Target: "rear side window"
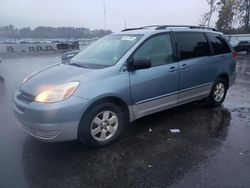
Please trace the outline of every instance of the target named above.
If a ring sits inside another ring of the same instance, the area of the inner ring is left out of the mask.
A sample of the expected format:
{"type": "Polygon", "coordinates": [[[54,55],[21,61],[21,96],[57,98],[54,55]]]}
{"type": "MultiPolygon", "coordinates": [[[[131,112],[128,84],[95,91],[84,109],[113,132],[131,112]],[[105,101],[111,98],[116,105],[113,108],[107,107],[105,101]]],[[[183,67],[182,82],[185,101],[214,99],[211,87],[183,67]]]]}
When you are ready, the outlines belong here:
{"type": "Polygon", "coordinates": [[[226,41],[221,35],[210,33],[207,34],[209,41],[210,39],[211,44],[213,48],[214,54],[215,55],[230,53],[231,53],[231,50],[226,41]]]}
{"type": "Polygon", "coordinates": [[[206,39],[205,35],[202,33],[189,33],[177,32],[176,34],[175,32],[175,37],[177,44],[178,49],[180,58],[182,60],[187,59],[200,57],[205,56],[210,56],[210,49],[208,41],[206,39]]]}

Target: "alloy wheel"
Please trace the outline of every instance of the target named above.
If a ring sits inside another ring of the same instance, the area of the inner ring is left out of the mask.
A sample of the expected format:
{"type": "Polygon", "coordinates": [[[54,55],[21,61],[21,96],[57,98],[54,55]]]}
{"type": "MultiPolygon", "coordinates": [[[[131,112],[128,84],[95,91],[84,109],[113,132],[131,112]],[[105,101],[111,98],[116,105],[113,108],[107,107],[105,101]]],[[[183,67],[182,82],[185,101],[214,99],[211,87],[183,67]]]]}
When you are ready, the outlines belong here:
{"type": "Polygon", "coordinates": [[[98,141],[106,141],[113,137],[117,130],[118,126],[118,118],[116,114],[114,112],[106,110],[107,111],[103,111],[95,116],[91,124],[90,130],[93,138],[98,141]]]}

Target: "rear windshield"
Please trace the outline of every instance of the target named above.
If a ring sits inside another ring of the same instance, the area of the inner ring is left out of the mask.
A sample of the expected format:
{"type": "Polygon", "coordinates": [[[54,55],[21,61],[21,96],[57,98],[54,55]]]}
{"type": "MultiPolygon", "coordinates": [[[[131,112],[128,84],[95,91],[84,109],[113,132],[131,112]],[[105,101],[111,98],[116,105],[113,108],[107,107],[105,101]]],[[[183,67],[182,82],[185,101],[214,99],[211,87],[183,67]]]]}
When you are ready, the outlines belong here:
{"type": "Polygon", "coordinates": [[[110,35],[103,38],[99,40],[78,54],[73,58],[72,59],[70,63],[72,64],[76,64],[76,63],[80,66],[88,68],[101,68],[111,66],[117,63],[122,56],[143,36],[141,35],[135,35],[129,34],[131,35],[110,35]]]}

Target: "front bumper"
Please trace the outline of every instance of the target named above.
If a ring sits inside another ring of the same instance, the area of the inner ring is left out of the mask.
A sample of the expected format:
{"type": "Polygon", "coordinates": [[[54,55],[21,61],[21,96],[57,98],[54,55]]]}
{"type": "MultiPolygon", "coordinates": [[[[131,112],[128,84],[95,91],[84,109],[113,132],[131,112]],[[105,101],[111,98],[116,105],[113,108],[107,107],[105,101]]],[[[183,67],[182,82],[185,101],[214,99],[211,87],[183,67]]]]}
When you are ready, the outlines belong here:
{"type": "Polygon", "coordinates": [[[68,141],[77,139],[77,133],[79,122],[87,106],[88,100],[73,96],[68,99],[67,100],[55,103],[42,103],[32,102],[25,100],[19,99],[16,94],[14,97],[13,109],[15,115],[18,120],[19,126],[27,133],[37,139],[42,141],[51,142],[68,141]]]}

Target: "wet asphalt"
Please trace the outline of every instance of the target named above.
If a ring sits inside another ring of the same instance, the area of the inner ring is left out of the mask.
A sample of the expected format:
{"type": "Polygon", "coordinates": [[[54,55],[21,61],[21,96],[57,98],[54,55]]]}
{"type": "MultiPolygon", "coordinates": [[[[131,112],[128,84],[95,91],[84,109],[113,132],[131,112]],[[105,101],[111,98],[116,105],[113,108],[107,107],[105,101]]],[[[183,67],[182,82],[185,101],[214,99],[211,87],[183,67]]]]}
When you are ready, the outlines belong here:
{"type": "Polygon", "coordinates": [[[237,69],[237,79],[235,84],[229,91],[223,106],[213,109],[194,103],[168,110],[140,119],[129,125],[125,132],[120,140],[107,148],[96,150],[86,148],[76,141],[60,143],[43,143],[35,140],[18,128],[12,110],[12,97],[14,92],[18,87],[23,79],[31,73],[46,66],[59,61],[60,55],[43,56],[37,57],[7,58],[0,65],[0,184],[0,188],[11,188],[68,187],[177,187],[250,187],[250,57],[241,57],[238,62],[237,69]],[[181,133],[170,133],[171,128],[178,128],[181,133]]]}

